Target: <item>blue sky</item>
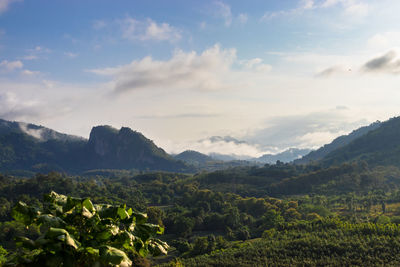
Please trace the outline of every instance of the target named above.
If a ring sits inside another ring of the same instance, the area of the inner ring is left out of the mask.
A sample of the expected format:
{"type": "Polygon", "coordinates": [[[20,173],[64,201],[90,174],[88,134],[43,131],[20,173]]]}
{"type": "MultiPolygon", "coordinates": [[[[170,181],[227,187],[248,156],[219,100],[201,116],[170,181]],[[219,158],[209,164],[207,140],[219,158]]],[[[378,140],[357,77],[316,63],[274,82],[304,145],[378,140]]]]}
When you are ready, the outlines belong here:
{"type": "Polygon", "coordinates": [[[116,127],[127,126],[142,132],[168,151],[176,153],[186,149],[195,149],[205,153],[218,152],[255,156],[292,147],[315,148],[330,141],[335,137],[376,120],[384,120],[397,115],[400,98],[398,88],[400,33],[399,2],[392,0],[373,1],[361,0],[225,1],[116,1],[94,0],[79,1],[25,0],[0,0],[0,118],[37,123],[64,132],[88,137],[92,125],[109,124],[116,127]],[[217,144],[210,141],[209,136],[232,136],[248,143],[221,142],[217,144]]]}

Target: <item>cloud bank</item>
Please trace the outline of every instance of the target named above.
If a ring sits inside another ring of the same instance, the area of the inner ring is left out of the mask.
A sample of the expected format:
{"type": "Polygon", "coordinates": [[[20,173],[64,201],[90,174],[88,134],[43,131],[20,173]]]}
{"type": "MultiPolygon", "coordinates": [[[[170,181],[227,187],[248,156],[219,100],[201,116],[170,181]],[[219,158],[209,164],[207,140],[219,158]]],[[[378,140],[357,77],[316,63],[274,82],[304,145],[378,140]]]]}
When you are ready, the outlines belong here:
{"type": "Polygon", "coordinates": [[[400,73],[400,59],[397,58],[397,53],[393,50],[392,50],[381,56],[372,59],[367,62],[362,66],[362,70],[366,72],[379,72],[396,74],[400,73]]]}
{"type": "Polygon", "coordinates": [[[201,53],[191,52],[186,53],[182,51],[175,52],[171,59],[164,61],[155,60],[151,57],[146,57],[140,60],[136,60],[127,65],[120,66],[115,68],[98,69],[90,70],[90,72],[100,75],[113,77],[114,87],[114,92],[119,93],[141,89],[160,89],[164,88],[187,89],[193,89],[206,91],[223,89],[230,86],[224,79],[225,74],[230,71],[231,66],[236,58],[236,49],[221,49],[219,45],[215,45],[201,53]]]}
{"type": "MultiPolygon", "coordinates": [[[[181,40],[181,31],[167,23],[158,23],[149,18],[143,21],[139,20],[129,17],[128,17],[120,22],[122,33],[122,37],[129,40],[152,41],[164,41],[175,42],[181,40]]],[[[96,22],[94,26],[98,29],[105,28],[105,22],[100,23],[96,22]]]]}
{"type": "Polygon", "coordinates": [[[312,113],[304,115],[284,116],[271,118],[266,121],[265,125],[248,136],[245,139],[257,144],[269,147],[275,146],[284,149],[293,147],[304,148],[317,148],[323,144],[326,144],[330,142],[336,137],[351,131],[362,125],[367,124],[367,122],[363,120],[359,120],[355,121],[348,117],[342,112],[347,110],[339,108],[335,110],[312,113]]]}

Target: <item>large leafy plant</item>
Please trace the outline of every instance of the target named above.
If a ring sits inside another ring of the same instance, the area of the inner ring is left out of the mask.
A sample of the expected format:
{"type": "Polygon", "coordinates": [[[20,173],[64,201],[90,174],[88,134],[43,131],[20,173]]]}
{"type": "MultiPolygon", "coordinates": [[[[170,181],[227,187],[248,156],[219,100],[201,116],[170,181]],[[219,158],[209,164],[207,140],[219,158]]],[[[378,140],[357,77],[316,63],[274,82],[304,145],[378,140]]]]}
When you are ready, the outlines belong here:
{"type": "Polygon", "coordinates": [[[146,223],[148,215],[133,211],[131,208],[127,209],[125,205],[116,206],[104,204],[94,205],[88,197],[84,199],[69,197],[52,192],[45,195],[42,209],[30,206],[22,202],[17,203],[12,212],[13,219],[23,223],[28,227],[33,224],[40,226],[43,234],[34,241],[25,237],[19,237],[17,244],[20,248],[11,263],[20,266],[126,266],[132,266],[132,257],[144,257],[149,254],[156,255],[167,253],[168,245],[155,237],[163,233],[164,228],[157,225],[146,223]]]}

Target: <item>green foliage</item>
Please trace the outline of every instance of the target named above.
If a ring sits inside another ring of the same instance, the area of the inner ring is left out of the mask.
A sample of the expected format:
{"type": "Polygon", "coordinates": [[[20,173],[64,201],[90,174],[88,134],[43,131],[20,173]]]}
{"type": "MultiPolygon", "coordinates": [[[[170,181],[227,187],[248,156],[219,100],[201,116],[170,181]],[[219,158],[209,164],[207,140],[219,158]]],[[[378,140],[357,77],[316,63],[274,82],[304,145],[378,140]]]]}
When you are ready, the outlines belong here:
{"type": "Polygon", "coordinates": [[[0,247],[0,266],[2,266],[6,261],[6,255],[8,254],[6,250],[1,246],[0,247]]]}
{"type": "Polygon", "coordinates": [[[132,262],[128,255],[144,257],[149,253],[153,255],[167,254],[168,244],[154,237],[164,232],[164,228],[154,224],[147,223],[147,215],[127,209],[125,205],[116,206],[104,204],[93,204],[89,198],[74,198],[52,192],[45,195],[42,209],[32,207],[22,202],[18,202],[13,209],[12,215],[16,221],[22,223],[28,227],[35,225],[41,226],[43,233],[35,240],[25,237],[19,237],[17,244],[21,249],[13,258],[13,262],[17,265],[32,265],[53,266],[62,264],[68,266],[86,266],[98,263],[115,266],[131,266],[132,262]]]}
{"type": "Polygon", "coordinates": [[[233,247],[192,258],[182,259],[182,265],[187,266],[400,266],[400,226],[392,224],[383,225],[370,223],[360,223],[354,224],[335,219],[325,219],[317,221],[309,222],[300,221],[283,225],[275,229],[269,230],[262,234],[264,238],[245,242],[233,247]]]}

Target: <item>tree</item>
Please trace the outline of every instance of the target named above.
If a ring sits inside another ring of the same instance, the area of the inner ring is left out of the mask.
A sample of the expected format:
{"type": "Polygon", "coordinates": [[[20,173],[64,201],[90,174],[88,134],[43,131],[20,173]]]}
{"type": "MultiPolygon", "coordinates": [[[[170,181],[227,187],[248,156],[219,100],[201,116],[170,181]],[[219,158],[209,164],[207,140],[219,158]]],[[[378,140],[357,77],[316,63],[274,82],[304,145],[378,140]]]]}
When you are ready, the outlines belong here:
{"type": "Polygon", "coordinates": [[[164,242],[154,237],[158,234],[162,234],[164,229],[158,225],[146,223],[147,215],[126,208],[126,205],[115,206],[104,204],[94,205],[89,198],[84,199],[69,197],[52,192],[44,196],[43,209],[31,206],[21,202],[17,203],[12,212],[12,216],[16,221],[21,222],[28,227],[32,225],[41,226],[43,234],[35,240],[19,236],[17,244],[22,249],[11,261],[17,266],[89,266],[102,264],[108,266],[132,266],[132,258],[144,257],[149,253],[155,255],[167,253],[168,245],[164,242]]]}
{"type": "Polygon", "coordinates": [[[7,252],[1,245],[0,248],[0,266],[1,266],[6,262],[6,258],[7,252]]]}

